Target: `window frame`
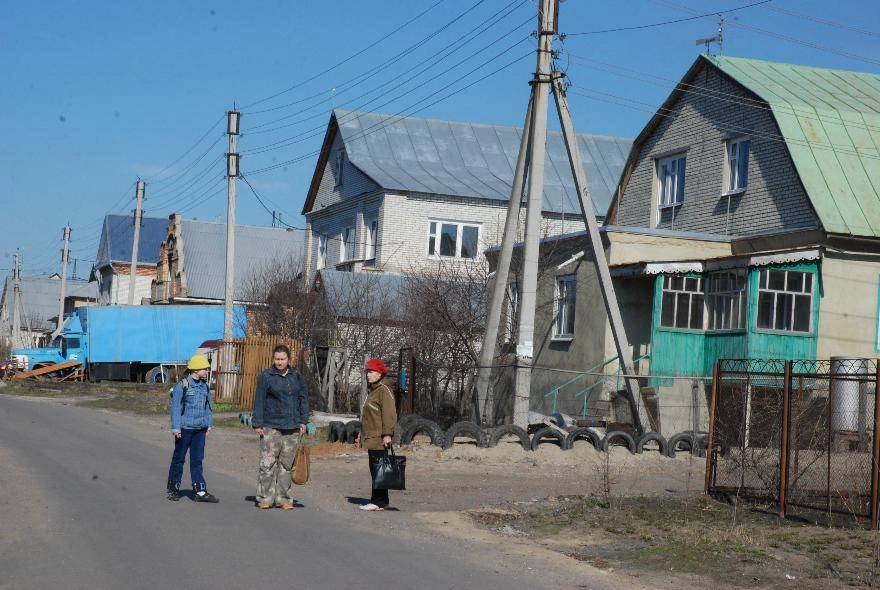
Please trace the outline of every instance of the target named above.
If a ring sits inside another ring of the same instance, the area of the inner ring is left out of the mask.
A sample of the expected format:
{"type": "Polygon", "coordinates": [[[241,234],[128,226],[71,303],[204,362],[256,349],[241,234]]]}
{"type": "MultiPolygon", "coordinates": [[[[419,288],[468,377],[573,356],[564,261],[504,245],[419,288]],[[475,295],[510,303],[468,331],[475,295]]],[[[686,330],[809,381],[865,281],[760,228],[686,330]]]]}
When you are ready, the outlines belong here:
{"type": "Polygon", "coordinates": [[[655,171],[657,195],[657,205],[659,210],[663,210],[673,208],[682,205],[684,201],[685,180],[687,163],[687,156],[686,152],[677,152],[677,153],[655,159],[655,171]],[[671,200],[667,198],[669,192],[666,180],[673,177],[675,181],[674,194],[671,200]],[[676,171],[670,174],[663,172],[670,164],[675,164],[676,171]]]}
{"type": "Polygon", "coordinates": [[[351,226],[344,226],[340,234],[340,263],[351,262],[354,258],[353,254],[354,232],[354,228],[351,226]]]}
{"type": "Polygon", "coordinates": [[[728,195],[741,193],[746,191],[748,184],[748,169],[750,154],[750,150],[751,138],[743,136],[729,139],[725,143],[724,174],[724,188],[723,195],[728,195]]]}
{"type": "Polygon", "coordinates": [[[709,332],[734,332],[745,331],[748,326],[748,303],[749,273],[747,268],[736,268],[706,273],[704,285],[705,291],[704,304],[706,309],[705,330],[709,332]],[[738,288],[728,288],[724,290],[713,290],[713,283],[723,275],[729,275],[728,280],[734,277],[734,281],[739,281],[738,288]],[[735,315],[739,315],[737,325],[728,325],[720,327],[716,327],[717,314],[718,310],[725,314],[724,319],[729,319],[735,315]],[[724,301],[724,308],[718,307],[718,301],[724,301]]]}
{"type": "Polygon", "coordinates": [[[428,224],[426,244],[426,256],[431,259],[438,259],[477,260],[480,254],[480,246],[482,227],[480,223],[467,222],[433,219],[429,219],[428,224]],[[456,226],[456,234],[453,254],[442,254],[444,230],[444,226],[456,226]],[[474,255],[465,257],[461,253],[464,243],[464,234],[466,229],[473,229],[477,231],[474,241],[474,255]]]}
{"type": "Polygon", "coordinates": [[[706,332],[706,303],[705,280],[704,275],[686,274],[662,274],[660,288],[660,309],[657,324],[660,329],[677,331],[700,332],[706,332]],[[679,301],[682,295],[687,295],[688,309],[687,313],[688,323],[687,327],[677,325],[679,316],[678,311],[679,301]],[[666,293],[674,294],[673,299],[675,306],[671,325],[664,324],[664,313],[666,305],[666,293]],[[698,307],[700,323],[698,328],[691,325],[694,318],[694,301],[695,297],[699,300],[698,307]],[[696,280],[697,289],[687,289],[690,280],[696,280]],[[681,288],[676,288],[673,282],[677,279],[681,279],[681,288]]]}
{"type": "Polygon", "coordinates": [[[505,291],[504,306],[504,315],[505,321],[504,336],[505,342],[509,343],[516,342],[518,338],[518,317],[520,303],[519,280],[513,280],[508,283],[505,291]]]}
{"type": "Polygon", "coordinates": [[[755,330],[759,332],[801,336],[813,336],[815,331],[814,312],[816,283],[817,279],[816,272],[803,269],[773,268],[761,268],[757,272],[756,292],[755,330]],[[773,312],[769,326],[761,326],[762,312],[762,299],[763,294],[773,294],[773,312]],[[806,316],[808,323],[807,330],[799,330],[793,328],[798,319],[797,311],[802,308],[798,306],[799,298],[807,297],[806,310],[806,316]],[[790,327],[777,327],[777,316],[780,306],[780,298],[784,298],[782,304],[783,311],[789,315],[790,327]],[[792,274],[801,274],[801,291],[795,291],[789,290],[789,279],[792,274]],[[783,289],[771,287],[771,273],[784,273],[783,289]],[[804,283],[809,276],[810,284],[808,290],[804,290],[804,283]],[[784,303],[784,299],[791,299],[791,304],[784,303]],[[790,309],[784,310],[790,305],[790,309]]]}
{"type": "Polygon", "coordinates": [[[572,341],[575,336],[575,327],[577,296],[577,278],[576,274],[557,275],[555,283],[553,332],[552,341],[572,341]],[[568,323],[572,327],[570,332],[564,331],[568,323]]]}
{"type": "Polygon", "coordinates": [[[376,255],[376,241],[378,233],[378,217],[370,217],[365,219],[364,224],[364,261],[375,260],[376,255]]]}
{"type": "Polygon", "coordinates": [[[339,149],[336,153],[334,168],[334,188],[340,187],[343,183],[343,179],[345,160],[345,149],[339,149]]]}
{"type": "Polygon", "coordinates": [[[317,256],[316,265],[316,270],[320,270],[325,268],[327,263],[327,254],[328,236],[326,233],[318,234],[317,256]]]}

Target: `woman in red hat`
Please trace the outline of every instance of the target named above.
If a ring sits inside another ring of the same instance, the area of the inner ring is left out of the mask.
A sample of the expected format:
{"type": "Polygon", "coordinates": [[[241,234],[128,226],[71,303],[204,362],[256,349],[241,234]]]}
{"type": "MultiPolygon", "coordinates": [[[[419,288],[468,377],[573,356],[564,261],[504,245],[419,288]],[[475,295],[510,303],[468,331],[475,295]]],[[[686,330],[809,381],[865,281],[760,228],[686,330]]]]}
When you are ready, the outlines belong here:
{"type": "MultiPolygon", "coordinates": [[[[391,446],[394,429],[397,421],[397,416],[393,392],[381,381],[387,373],[387,369],[382,359],[372,358],[367,361],[365,368],[368,387],[368,394],[361,414],[362,430],[359,439],[362,447],[368,450],[371,475],[371,480],[375,482],[374,463],[373,459],[383,455],[386,449],[391,446]]],[[[389,504],[388,489],[376,489],[373,485],[370,503],[360,506],[360,509],[368,511],[383,511],[389,504]]]]}

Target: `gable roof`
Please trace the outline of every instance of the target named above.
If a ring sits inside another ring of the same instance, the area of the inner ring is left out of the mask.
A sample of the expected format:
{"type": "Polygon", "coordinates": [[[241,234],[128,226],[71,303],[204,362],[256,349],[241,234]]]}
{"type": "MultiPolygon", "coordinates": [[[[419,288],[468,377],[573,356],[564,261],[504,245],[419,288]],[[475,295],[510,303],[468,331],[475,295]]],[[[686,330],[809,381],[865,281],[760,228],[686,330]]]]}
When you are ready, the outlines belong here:
{"type": "Polygon", "coordinates": [[[625,189],[629,173],[637,160],[641,145],[670,113],[676,101],[687,89],[704,66],[714,67],[767,104],[784,140],[805,191],[825,232],[858,236],[880,237],[880,75],[820,68],[732,57],[699,55],[680,82],[636,138],[615,198],[611,203],[605,219],[614,223],[617,200],[625,189]]]}
{"type": "Polygon", "coordinates": [[[779,127],[805,189],[826,231],[833,233],[880,237],[880,75],[719,56],[705,56],[707,60],[733,79],[767,102],[779,127]]]}
{"type": "MultiPolygon", "coordinates": [[[[61,278],[41,277],[22,277],[20,281],[20,288],[22,307],[21,325],[26,327],[29,320],[32,330],[54,330],[57,325],[49,320],[58,316],[61,285],[61,278]]],[[[98,293],[97,283],[78,279],[67,279],[65,286],[65,297],[76,297],[86,299],[96,300],[98,293]]],[[[3,304],[7,307],[9,315],[9,323],[12,323],[13,306],[14,280],[11,274],[6,277],[2,300],[3,304]]]]}
{"type": "MultiPolygon", "coordinates": [[[[94,268],[99,268],[115,263],[130,263],[131,259],[134,236],[134,225],[132,216],[122,215],[106,215],[105,217],[94,268]]],[[[138,264],[156,265],[158,261],[160,246],[166,235],[168,223],[168,218],[142,217],[142,224],[139,237],[138,254],[138,264]]]]}
{"type": "MultiPolygon", "coordinates": [[[[334,109],[303,212],[310,212],[336,134],[341,135],[349,161],[383,189],[508,201],[521,140],[521,128],[334,109]]],[[[595,209],[599,215],[607,209],[632,143],[630,138],[579,134],[577,138],[595,209]]],[[[580,214],[580,208],[561,133],[549,130],[547,139],[543,206],[545,211],[580,214]]]]}
{"type": "MultiPolygon", "coordinates": [[[[225,298],[226,240],[226,223],[191,220],[181,220],[181,231],[188,298],[221,299],[225,298]]],[[[236,268],[233,290],[235,300],[243,300],[253,274],[274,263],[292,262],[303,254],[304,230],[240,225],[235,225],[234,267],[236,268]]]]}

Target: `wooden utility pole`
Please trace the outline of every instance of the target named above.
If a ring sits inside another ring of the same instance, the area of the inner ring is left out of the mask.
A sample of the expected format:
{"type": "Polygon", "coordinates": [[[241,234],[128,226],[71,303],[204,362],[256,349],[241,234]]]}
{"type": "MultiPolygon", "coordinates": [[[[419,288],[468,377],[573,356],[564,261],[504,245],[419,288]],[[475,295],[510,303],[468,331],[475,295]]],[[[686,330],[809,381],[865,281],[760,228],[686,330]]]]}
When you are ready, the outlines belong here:
{"type": "Polygon", "coordinates": [[[63,324],[64,308],[64,304],[66,292],[66,280],[69,252],[69,247],[70,233],[71,229],[69,225],[66,225],[63,232],[63,239],[64,243],[62,253],[62,261],[61,284],[59,302],[59,310],[56,329],[53,338],[61,332],[63,324]]]}
{"type": "Polygon", "coordinates": [[[548,89],[552,87],[568,155],[593,256],[596,271],[623,373],[635,425],[640,432],[648,425],[646,409],[640,402],[638,382],[634,375],[628,343],[598,229],[598,225],[575,135],[560,73],[551,70],[552,39],[557,33],[559,0],[541,0],[539,19],[537,70],[531,82],[531,97],[502,243],[502,247],[490,298],[489,314],[478,371],[476,391],[478,405],[483,414],[483,422],[494,423],[493,404],[488,392],[510,262],[520,208],[523,173],[528,172],[528,202],[523,253],[522,283],[518,314],[518,330],[514,408],[514,424],[527,427],[534,351],[534,329],[542,205],[548,98],[548,89]],[[522,153],[527,145],[527,156],[522,153]]]}
{"type": "Polygon", "coordinates": [[[130,267],[130,273],[128,299],[128,305],[134,305],[135,299],[138,253],[140,233],[142,222],[142,207],[145,190],[145,182],[139,179],[137,182],[136,199],[137,199],[134,220],[134,226],[132,252],[132,257],[130,267]]]}

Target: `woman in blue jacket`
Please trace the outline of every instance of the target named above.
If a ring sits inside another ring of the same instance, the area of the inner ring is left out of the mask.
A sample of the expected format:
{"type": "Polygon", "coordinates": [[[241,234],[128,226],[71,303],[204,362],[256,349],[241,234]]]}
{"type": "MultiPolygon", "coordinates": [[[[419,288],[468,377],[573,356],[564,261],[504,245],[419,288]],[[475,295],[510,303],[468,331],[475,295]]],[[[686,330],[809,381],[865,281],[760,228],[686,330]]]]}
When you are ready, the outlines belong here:
{"type": "Polygon", "coordinates": [[[181,496],[180,491],[183,469],[187,452],[190,456],[190,472],[195,502],[219,503],[218,498],[208,492],[202,469],[207,432],[213,428],[213,418],[211,396],[207,381],[210,364],[204,355],[194,355],[187,364],[187,375],[173,388],[171,396],[171,429],[175,442],[175,446],[169,470],[167,489],[167,499],[177,502],[181,496]]]}

